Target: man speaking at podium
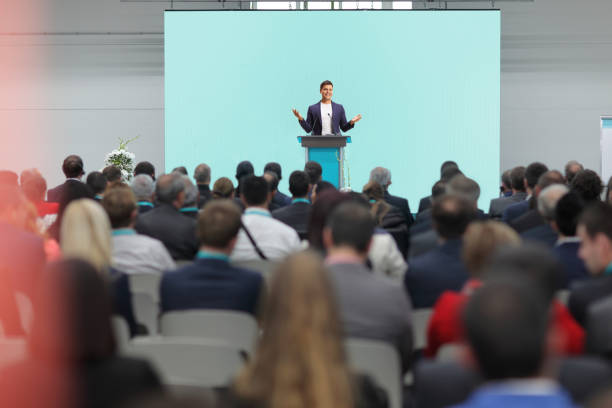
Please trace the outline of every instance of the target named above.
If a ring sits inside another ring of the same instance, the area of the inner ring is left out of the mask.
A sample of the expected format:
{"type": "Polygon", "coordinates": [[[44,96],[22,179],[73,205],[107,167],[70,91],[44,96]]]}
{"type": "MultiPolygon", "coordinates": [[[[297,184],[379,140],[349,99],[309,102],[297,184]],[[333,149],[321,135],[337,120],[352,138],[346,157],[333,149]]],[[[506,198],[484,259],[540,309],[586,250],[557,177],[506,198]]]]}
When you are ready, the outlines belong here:
{"type": "Polygon", "coordinates": [[[320,103],[309,106],[306,121],[296,109],[292,109],[293,113],[298,119],[301,126],[306,132],[316,135],[328,135],[332,134],[336,135],[340,135],[340,130],[347,131],[353,128],[355,123],[361,119],[360,113],[347,122],[345,112],[343,106],[331,101],[333,90],[333,85],[331,81],[327,80],[321,83],[320,88],[320,92],[322,96],[320,103]]]}

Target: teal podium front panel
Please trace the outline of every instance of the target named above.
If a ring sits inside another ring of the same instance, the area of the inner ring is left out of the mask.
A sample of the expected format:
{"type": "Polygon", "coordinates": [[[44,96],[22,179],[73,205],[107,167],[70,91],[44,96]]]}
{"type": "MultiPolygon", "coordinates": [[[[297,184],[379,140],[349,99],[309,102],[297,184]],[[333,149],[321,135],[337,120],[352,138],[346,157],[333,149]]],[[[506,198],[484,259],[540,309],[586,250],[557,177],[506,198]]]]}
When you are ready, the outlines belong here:
{"type": "Polygon", "coordinates": [[[338,189],[340,186],[340,163],[338,159],[340,158],[340,152],[338,148],[308,148],[308,160],[312,160],[318,162],[322,167],[322,179],[331,183],[338,189]]]}

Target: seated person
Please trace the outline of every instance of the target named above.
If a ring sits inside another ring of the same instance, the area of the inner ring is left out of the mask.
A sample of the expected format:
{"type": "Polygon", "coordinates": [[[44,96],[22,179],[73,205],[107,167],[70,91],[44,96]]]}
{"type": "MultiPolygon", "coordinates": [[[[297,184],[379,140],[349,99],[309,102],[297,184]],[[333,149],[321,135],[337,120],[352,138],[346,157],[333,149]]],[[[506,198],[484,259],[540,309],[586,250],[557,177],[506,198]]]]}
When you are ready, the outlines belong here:
{"type": "Polygon", "coordinates": [[[295,229],[301,239],[306,239],[307,235],[307,227],[311,204],[308,198],[311,188],[308,175],[304,172],[298,170],[291,173],[289,180],[289,191],[293,194],[289,205],[285,206],[272,212],[272,216],[276,219],[295,229]]]}

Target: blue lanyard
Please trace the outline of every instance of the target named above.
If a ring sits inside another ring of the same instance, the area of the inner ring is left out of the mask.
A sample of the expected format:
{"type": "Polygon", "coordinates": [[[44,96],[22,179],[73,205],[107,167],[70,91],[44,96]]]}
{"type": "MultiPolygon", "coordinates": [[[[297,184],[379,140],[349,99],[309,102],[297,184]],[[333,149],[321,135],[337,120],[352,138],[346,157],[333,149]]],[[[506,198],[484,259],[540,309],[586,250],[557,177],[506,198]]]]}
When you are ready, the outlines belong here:
{"type": "Polygon", "coordinates": [[[270,213],[264,210],[250,209],[246,209],[245,211],[245,215],[259,215],[267,217],[271,217],[270,213]]]}
{"type": "Polygon", "coordinates": [[[297,198],[292,200],[292,204],[299,203],[306,203],[310,204],[310,201],[308,199],[302,198],[297,198]]]}
{"type": "Polygon", "coordinates": [[[607,276],[612,276],[612,263],[610,263],[606,268],[604,271],[604,275],[607,276]]]}
{"type": "Polygon", "coordinates": [[[198,208],[196,207],[184,207],[186,208],[182,208],[178,211],[183,212],[197,212],[198,210],[198,208]]]}
{"type": "Polygon", "coordinates": [[[112,231],[112,235],[115,236],[135,235],[136,235],[136,233],[133,229],[129,228],[120,228],[122,229],[117,229],[112,231]]]}
{"type": "Polygon", "coordinates": [[[200,259],[213,259],[225,261],[229,261],[229,256],[226,255],[221,253],[216,253],[204,251],[200,250],[197,254],[197,258],[200,259]]]}
{"type": "Polygon", "coordinates": [[[139,201],[137,204],[140,206],[144,206],[153,207],[153,204],[147,201],[139,201]]]}

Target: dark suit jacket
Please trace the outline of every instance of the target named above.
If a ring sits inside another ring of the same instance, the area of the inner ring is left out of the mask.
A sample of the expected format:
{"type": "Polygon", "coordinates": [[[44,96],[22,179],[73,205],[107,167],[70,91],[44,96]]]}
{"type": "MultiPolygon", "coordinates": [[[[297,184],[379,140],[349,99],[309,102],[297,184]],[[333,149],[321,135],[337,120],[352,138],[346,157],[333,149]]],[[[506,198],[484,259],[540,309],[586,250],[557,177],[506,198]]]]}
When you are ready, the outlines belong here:
{"type": "Polygon", "coordinates": [[[133,311],[133,308],[131,298],[131,292],[127,275],[113,268],[110,268],[111,284],[110,291],[111,289],[112,307],[112,312],[124,318],[129,328],[131,337],[139,334],[138,327],[133,311]]]}
{"type": "Polygon", "coordinates": [[[409,206],[408,200],[400,197],[394,196],[385,191],[384,194],[384,200],[389,204],[399,209],[403,214],[406,221],[407,226],[409,227],[413,224],[414,220],[409,206]]]}
{"type": "Polygon", "coordinates": [[[139,215],[143,214],[154,209],[154,206],[146,205],[138,205],[138,209],[139,215]]]}
{"type": "Polygon", "coordinates": [[[409,250],[408,258],[413,259],[418,256],[426,253],[432,250],[438,246],[438,239],[439,237],[437,233],[433,228],[429,228],[427,231],[421,232],[413,234],[412,228],[411,230],[409,250]]]}
{"type": "Polygon", "coordinates": [[[418,209],[418,213],[420,213],[432,207],[432,196],[430,195],[431,196],[424,197],[420,200],[418,209]]]}
{"type": "Polygon", "coordinates": [[[276,219],[295,229],[302,240],[307,238],[307,234],[308,220],[311,207],[311,204],[303,202],[297,202],[279,209],[273,212],[272,216],[276,219]]]}
{"type": "MultiPolygon", "coordinates": [[[[299,122],[304,131],[308,133],[312,132],[313,135],[321,135],[322,131],[322,126],[320,102],[318,102],[310,106],[309,106],[306,119],[299,122]]],[[[347,121],[343,106],[332,101],[332,121],[331,125],[332,133],[337,135],[341,134],[340,130],[345,131],[345,132],[355,127],[347,121]]]]}
{"type": "Polygon", "coordinates": [[[566,242],[555,246],[552,252],[556,255],[563,267],[564,273],[564,287],[568,289],[574,281],[580,281],[590,277],[589,273],[582,259],[578,257],[578,251],[580,244],[579,242],[566,242]]]}
{"type": "Polygon", "coordinates": [[[519,217],[525,213],[529,210],[529,201],[525,200],[511,205],[504,210],[502,217],[502,221],[508,223],[519,217]]]}
{"type": "Polygon", "coordinates": [[[558,235],[552,228],[549,224],[546,223],[539,226],[530,229],[520,234],[522,239],[525,241],[532,241],[540,243],[545,245],[550,248],[553,248],[558,239],[558,235]]]}
{"type": "Polygon", "coordinates": [[[531,209],[511,222],[510,221],[510,226],[514,228],[518,233],[521,233],[531,229],[545,224],[544,220],[536,209],[531,209]]]}
{"type": "Polygon", "coordinates": [[[199,184],[197,185],[199,192],[199,197],[198,202],[197,204],[198,208],[202,208],[212,197],[212,193],[210,189],[209,185],[199,184]]]}
{"type": "Polygon", "coordinates": [[[526,192],[517,192],[511,196],[492,199],[490,203],[489,214],[490,218],[501,218],[504,210],[511,205],[520,201],[524,201],[527,196],[526,192]]]}
{"type": "Polygon", "coordinates": [[[275,203],[278,207],[279,208],[291,205],[292,203],[292,198],[288,196],[277,190],[272,199],[272,203],[275,203]]]}
{"type": "Polygon", "coordinates": [[[64,190],[66,186],[66,184],[71,183],[81,183],[80,181],[73,179],[67,179],[65,182],[47,191],[47,201],[50,202],[57,202],[59,203],[64,193],[64,190]]]}
{"type": "Polygon", "coordinates": [[[192,260],[198,251],[198,242],[196,236],[196,221],[183,215],[173,206],[169,204],[162,203],[159,207],[139,216],[134,229],[139,233],[150,236],[159,240],[165,245],[173,259],[178,260],[192,260]]]}
{"type": "Polygon", "coordinates": [[[612,276],[602,276],[574,283],[571,289],[570,296],[568,302],[568,309],[577,322],[584,327],[586,323],[586,318],[588,309],[591,304],[612,294],[612,276]]]}
{"type": "Polygon", "coordinates": [[[231,266],[227,261],[216,259],[197,259],[194,263],[164,274],[160,286],[161,312],[166,312],[178,310],[201,309],[220,309],[241,311],[255,315],[262,287],[262,275],[252,271],[231,266]]]}
{"type": "Polygon", "coordinates": [[[440,294],[447,290],[460,291],[468,278],[468,274],[461,258],[462,241],[458,239],[448,241],[428,252],[416,257],[409,263],[409,267],[404,277],[404,285],[410,295],[414,308],[432,308],[440,294]]]}

